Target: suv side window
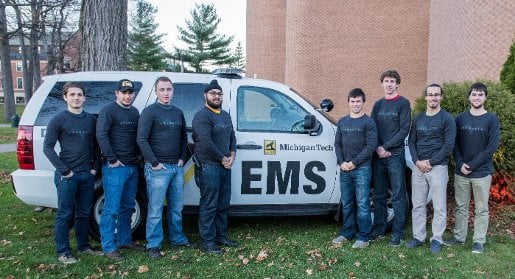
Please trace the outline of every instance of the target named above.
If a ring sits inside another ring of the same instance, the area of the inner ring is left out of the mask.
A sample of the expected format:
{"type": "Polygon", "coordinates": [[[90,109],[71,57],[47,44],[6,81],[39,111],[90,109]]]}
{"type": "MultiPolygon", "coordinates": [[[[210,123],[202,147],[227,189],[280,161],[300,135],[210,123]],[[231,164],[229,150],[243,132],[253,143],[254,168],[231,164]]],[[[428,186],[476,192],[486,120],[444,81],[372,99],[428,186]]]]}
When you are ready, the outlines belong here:
{"type": "Polygon", "coordinates": [[[305,110],[289,97],[277,91],[271,89],[265,88],[247,86],[243,86],[238,89],[237,96],[237,127],[238,131],[274,132],[305,133],[303,125],[304,121],[304,117],[308,114],[305,110]]]}
{"type": "Polygon", "coordinates": [[[194,116],[198,111],[204,107],[204,99],[203,90],[209,85],[202,83],[174,83],[174,88],[173,97],[171,103],[182,110],[184,114],[187,126],[187,128],[192,129],[192,120],[194,116]]]}
{"type": "MultiPolygon", "coordinates": [[[[114,92],[118,82],[116,81],[90,81],[86,82],[81,82],[85,88],[86,92],[86,100],[84,106],[84,110],[93,114],[98,114],[102,107],[116,99],[114,92]]],[[[66,82],[57,82],[49,93],[39,112],[35,122],[35,126],[46,126],[53,116],[60,111],[65,110],[67,105],[62,96],[62,88],[66,82]]],[[[136,93],[142,88],[142,82],[132,82],[136,93]]]]}

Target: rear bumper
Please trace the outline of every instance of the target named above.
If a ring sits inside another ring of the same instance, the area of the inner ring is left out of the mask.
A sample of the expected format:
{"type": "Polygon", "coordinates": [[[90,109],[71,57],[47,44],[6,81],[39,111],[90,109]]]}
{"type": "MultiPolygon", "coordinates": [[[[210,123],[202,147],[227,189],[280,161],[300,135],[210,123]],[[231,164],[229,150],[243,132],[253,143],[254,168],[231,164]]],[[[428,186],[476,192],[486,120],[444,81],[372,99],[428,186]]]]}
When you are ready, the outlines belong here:
{"type": "Polygon", "coordinates": [[[36,170],[23,170],[19,169],[11,173],[13,188],[15,195],[23,202],[30,205],[50,207],[57,208],[57,193],[54,181],[54,171],[36,170]]]}

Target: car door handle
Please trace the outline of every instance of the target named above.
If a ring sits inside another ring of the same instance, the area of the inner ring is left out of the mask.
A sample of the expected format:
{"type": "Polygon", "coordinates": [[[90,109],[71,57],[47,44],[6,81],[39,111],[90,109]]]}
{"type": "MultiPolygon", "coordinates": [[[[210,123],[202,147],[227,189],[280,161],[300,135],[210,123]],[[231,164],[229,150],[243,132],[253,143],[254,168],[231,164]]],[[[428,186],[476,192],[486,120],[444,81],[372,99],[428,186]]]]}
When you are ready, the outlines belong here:
{"type": "Polygon", "coordinates": [[[237,144],[237,149],[243,149],[247,150],[256,149],[262,149],[262,146],[257,144],[237,144]]]}

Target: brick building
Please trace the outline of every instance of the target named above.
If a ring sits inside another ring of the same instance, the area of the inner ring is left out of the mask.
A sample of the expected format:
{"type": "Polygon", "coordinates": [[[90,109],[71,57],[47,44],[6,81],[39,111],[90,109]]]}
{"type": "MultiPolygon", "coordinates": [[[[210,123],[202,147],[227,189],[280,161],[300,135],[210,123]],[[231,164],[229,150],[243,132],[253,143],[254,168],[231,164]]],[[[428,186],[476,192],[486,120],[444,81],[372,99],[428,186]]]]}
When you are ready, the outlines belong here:
{"type": "Polygon", "coordinates": [[[515,37],[515,1],[503,0],[492,0],[488,1],[472,0],[449,1],[443,0],[390,0],[347,1],[335,0],[312,1],[275,0],[247,0],[247,54],[246,76],[280,81],[297,90],[307,98],[317,104],[323,97],[330,97],[335,103],[334,118],[348,112],[345,95],[354,87],[360,87],[368,94],[366,108],[369,113],[374,101],[383,96],[379,79],[381,73],[387,69],[398,69],[402,79],[399,92],[413,102],[422,92],[428,83],[482,79],[498,80],[501,68],[508,55],[510,46],[515,37]]]}

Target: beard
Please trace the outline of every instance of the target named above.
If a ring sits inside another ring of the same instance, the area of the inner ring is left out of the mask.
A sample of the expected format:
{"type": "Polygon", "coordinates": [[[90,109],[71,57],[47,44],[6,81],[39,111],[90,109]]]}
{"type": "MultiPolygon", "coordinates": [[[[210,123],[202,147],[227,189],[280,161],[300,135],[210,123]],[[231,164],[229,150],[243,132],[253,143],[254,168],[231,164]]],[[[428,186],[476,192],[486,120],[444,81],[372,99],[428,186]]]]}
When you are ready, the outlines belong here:
{"type": "Polygon", "coordinates": [[[221,106],[221,101],[219,104],[215,103],[212,101],[208,99],[206,99],[206,102],[208,106],[214,109],[219,109],[221,106]]]}

